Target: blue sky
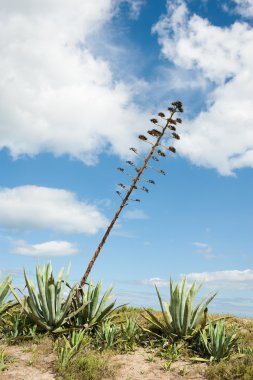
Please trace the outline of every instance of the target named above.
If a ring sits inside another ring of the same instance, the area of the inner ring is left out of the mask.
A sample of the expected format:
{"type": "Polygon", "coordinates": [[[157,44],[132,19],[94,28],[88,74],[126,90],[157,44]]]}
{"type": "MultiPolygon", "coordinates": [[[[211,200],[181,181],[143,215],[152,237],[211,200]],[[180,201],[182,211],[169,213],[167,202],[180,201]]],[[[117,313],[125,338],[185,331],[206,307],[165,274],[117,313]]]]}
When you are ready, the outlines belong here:
{"type": "Polygon", "coordinates": [[[145,174],[156,181],[149,194],[136,194],[142,203],[126,206],[90,275],[95,281],[102,279],[105,287],[113,284],[118,301],[140,306],[157,306],[153,284],[158,284],[164,297],[168,296],[168,281],[171,275],[175,281],[187,274],[189,281],[206,279],[202,294],[216,288],[219,292],[211,311],[253,316],[253,241],[252,237],[253,217],[252,191],[253,145],[253,66],[253,0],[213,1],[179,0],[171,1],[153,0],[45,1],[41,4],[26,0],[21,3],[17,0],[0,7],[1,94],[0,99],[0,276],[12,273],[15,284],[21,285],[23,266],[33,277],[36,263],[51,260],[56,270],[71,263],[71,281],[79,281],[89,261],[120,201],[115,192],[118,182],[128,182],[116,168],[125,166],[125,159],[134,159],[128,147],[135,146],[145,154],[146,148],[136,137],[150,127],[149,119],[160,111],[164,112],[171,101],[180,99],[184,105],[183,123],[178,129],[181,139],[176,145],[178,154],[156,164],[168,173],[165,178],[150,170],[145,174]]]}

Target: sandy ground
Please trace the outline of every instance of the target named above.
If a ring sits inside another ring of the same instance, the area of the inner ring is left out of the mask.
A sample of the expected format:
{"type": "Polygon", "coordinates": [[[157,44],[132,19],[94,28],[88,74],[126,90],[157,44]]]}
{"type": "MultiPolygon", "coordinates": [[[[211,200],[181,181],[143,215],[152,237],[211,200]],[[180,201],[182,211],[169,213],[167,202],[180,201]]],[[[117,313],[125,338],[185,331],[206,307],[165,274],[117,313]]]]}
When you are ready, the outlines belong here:
{"type": "MultiPolygon", "coordinates": [[[[116,355],[114,358],[114,363],[119,365],[119,369],[115,377],[115,380],[178,380],[176,379],[200,380],[205,378],[199,374],[201,365],[179,360],[173,363],[172,364],[169,370],[165,371],[162,366],[164,362],[160,358],[154,357],[150,362],[150,355],[143,349],[139,348],[133,353],[126,354],[122,355],[116,355]]],[[[106,380],[112,380],[110,379],[103,379],[106,380]]],[[[203,368],[202,364],[201,368],[203,368]]]]}
{"type": "Polygon", "coordinates": [[[6,370],[0,372],[0,379],[7,380],[55,380],[56,378],[53,372],[53,366],[56,358],[51,349],[51,342],[45,338],[39,345],[32,344],[9,346],[5,347],[4,351],[5,351],[9,359],[6,370]]]}
{"type": "MultiPolygon", "coordinates": [[[[203,365],[191,363],[193,362],[181,361],[173,362],[169,370],[164,370],[163,365],[164,361],[157,357],[153,356],[142,348],[138,348],[134,353],[118,354],[111,358],[111,362],[117,369],[114,379],[100,379],[103,380],[176,380],[180,379],[193,380],[200,380],[205,378],[200,373],[203,365]]],[[[5,347],[5,351],[10,359],[6,369],[0,373],[0,380],[59,380],[61,379],[54,373],[54,365],[56,358],[51,349],[51,342],[47,339],[38,344],[25,344],[5,347]]]]}

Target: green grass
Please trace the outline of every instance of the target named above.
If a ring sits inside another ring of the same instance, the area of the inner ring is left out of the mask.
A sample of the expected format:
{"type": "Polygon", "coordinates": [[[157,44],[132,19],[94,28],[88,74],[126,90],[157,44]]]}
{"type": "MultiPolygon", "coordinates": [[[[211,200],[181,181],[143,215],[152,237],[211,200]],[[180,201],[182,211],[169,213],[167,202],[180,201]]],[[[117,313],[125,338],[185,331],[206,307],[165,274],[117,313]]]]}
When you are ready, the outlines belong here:
{"type": "Polygon", "coordinates": [[[59,370],[59,374],[63,377],[64,380],[100,380],[107,377],[112,379],[115,373],[115,369],[110,362],[111,354],[110,352],[101,353],[94,351],[88,351],[84,352],[80,352],[69,364],[63,371],[59,370]]]}

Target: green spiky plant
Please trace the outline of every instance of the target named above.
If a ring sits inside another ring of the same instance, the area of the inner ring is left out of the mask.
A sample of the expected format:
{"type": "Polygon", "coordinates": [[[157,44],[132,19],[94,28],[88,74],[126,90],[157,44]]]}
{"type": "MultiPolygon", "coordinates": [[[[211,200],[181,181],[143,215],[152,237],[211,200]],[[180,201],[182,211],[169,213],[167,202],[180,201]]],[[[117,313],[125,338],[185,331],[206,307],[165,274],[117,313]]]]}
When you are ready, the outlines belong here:
{"type": "Polygon", "coordinates": [[[209,321],[207,328],[200,332],[200,341],[201,347],[208,356],[210,361],[219,361],[223,359],[227,359],[232,353],[233,349],[235,346],[237,341],[237,337],[235,333],[227,333],[225,328],[224,319],[216,321],[209,321]]]}
{"type": "Polygon", "coordinates": [[[96,333],[97,340],[97,344],[98,348],[106,349],[109,348],[114,348],[119,342],[119,338],[118,340],[119,334],[119,326],[115,323],[113,324],[111,320],[105,320],[98,329],[96,333]]]}
{"type": "Polygon", "coordinates": [[[64,342],[57,342],[57,349],[60,368],[63,369],[67,366],[72,358],[77,354],[81,347],[83,347],[83,348],[88,346],[90,342],[90,338],[85,335],[85,330],[81,330],[79,331],[73,331],[68,338],[64,336],[63,337],[64,342]]]}
{"type": "Polygon", "coordinates": [[[14,300],[7,300],[10,294],[10,290],[11,280],[10,276],[7,276],[0,284],[0,316],[1,316],[8,310],[17,304],[14,300]]]}
{"type": "Polygon", "coordinates": [[[36,337],[37,329],[37,325],[32,321],[30,319],[27,314],[23,313],[21,308],[19,304],[14,308],[12,310],[7,312],[4,317],[1,321],[0,332],[1,330],[1,337],[3,337],[5,341],[14,343],[13,342],[22,340],[33,339],[36,337]]]}
{"type": "Polygon", "coordinates": [[[124,321],[121,325],[121,347],[124,351],[128,351],[129,350],[134,351],[136,347],[137,343],[139,343],[141,338],[141,331],[137,323],[136,319],[129,317],[126,316],[124,321]]]}
{"type": "Polygon", "coordinates": [[[147,315],[143,317],[151,323],[152,327],[156,329],[158,335],[171,338],[171,339],[180,338],[187,340],[193,338],[205,324],[205,319],[203,325],[203,318],[206,319],[207,307],[209,303],[210,303],[217,293],[212,293],[202,298],[200,302],[194,307],[193,304],[196,296],[202,285],[203,284],[198,285],[194,282],[191,286],[187,286],[186,278],[183,278],[181,282],[180,282],[174,287],[172,280],[170,280],[170,303],[163,301],[156,286],[156,290],[162,313],[162,320],[159,319],[154,313],[147,309],[146,310],[147,315]]]}
{"type": "Polygon", "coordinates": [[[73,297],[76,291],[76,287],[74,286],[70,289],[66,299],[64,293],[66,289],[69,272],[67,274],[64,279],[64,268],[61,269],[56,280],[53,275],[51,263],[49,263],[41,269],[39,265],[36,266],[36,270],[37,290],[32,280],[28,278],[25,270],[24,273],[25,280],[28,296],[24,295],[21,299],[15,290],[10,286],[12,292],[16,299],[22,307],[23,311],[27,314],[29,318],[37,324],[43,331],[58,332],[62,331],[62,326],[71,318],[87,305],[88,302],[84,303],[80,308],[74,311],[71,311],[73,297]]]}
{"type": "Polygon", "coordinates": [[[112,288],[109,288],[102,296],[101,291],[102,284],[100,280],[95,287],[91,280],[88,286],[81,289],[73,300],[74,310],[79,310],[73,318],[74,324],[76,326],[81,326],[87,328],[92,329],[98,326],[107,319],[108,319],[115,310],[120,308],[121,306],[115,308],[115,304],[116,300],[110,302],[112,295],[112,288]],[[85,307],[82,306],[86,303],[85,307]]]}

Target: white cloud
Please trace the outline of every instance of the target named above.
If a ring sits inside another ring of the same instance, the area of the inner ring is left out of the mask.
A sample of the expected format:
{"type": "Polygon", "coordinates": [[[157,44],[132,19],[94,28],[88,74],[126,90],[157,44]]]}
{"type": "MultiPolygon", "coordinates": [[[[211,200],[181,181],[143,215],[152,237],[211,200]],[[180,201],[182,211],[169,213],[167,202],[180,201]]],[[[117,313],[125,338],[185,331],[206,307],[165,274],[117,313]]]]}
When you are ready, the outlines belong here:
{"type": "MultiPolygon", "coordinates": [[[[189,283],[195,281],[199,283],[204,281],[204,286],[208,288],[218,288],[241,289],[249,289],[253,288],[253,269],[241,270],[243,271],[238,270],[209,272],[200,272],[185,274],[181,275],[181,278],[186,277],[189,283]]],[[[171,281],[157,277],[153,278],[147,279],[142,281],[142,284],[147,285],[155,285],[159,287],[168,287],[171,281]]]]}
{"type": "Polygon", "coordinates": [[[238,270],[224,271],[208,272],[194,273],[190,273],[186,275],[189,281],[204,281],[206,287],[215,288],[246,289],[253,288],[253,269],[242,270],[242,271],[238,270]]]}
{"type": "Polygon", "coordinates": [[[13,253],[21,255],[32,256],[38,256],[36,257],[45,256],[60,256],[73,255],[78,253],[78,249],[76,248],[75,244],[65,241],[50,241],[42,243],[36,244],[31,245],[24,241],[17,241],[13,249],[13,253]]]}
{"type": "Polygon", "coordinates": [[[142,210],[129,210],[124,213],[124,218],[127,219],[147,219],[148,217],[148,215],[142,210]]]}
{"type": "Polygon", "coordinates": [[[154,286],[156,285],[158,287],[168,287],[170,285],[170,281],[165,279],[162,279],[158,277],[153,277],[155,278],[151,278],[147,280],[143,280],[142,283],[145,285],[150,285],[154,286]]]}
{"type": "Polygon", "coordinates": [[[127,0],[125,1],[129,4],[130,10],[130,16],[134,19],[138,19],[142,7],[145,3],[146,0],[127,0]]]}
{"type": "Polygon", "coordinates": [[[253,96],[253,28],[245,22],[236,22],[228,27],[218,27],[211,24],[207,20],[195,15],[190,15],[184,0],[178,0],[173,2],[167,2],[167,14],[162,17],[152,30],[158,34],[159,42],[162,48],[163,55],[180,67],[191,70],[201,73],[204,78],[215,86],[214,90],[209,93],[206,103],[206,109],[201,112],[192,120],[184,123],[185,133],[180,134],[184,136],[178,145],[178,150],[195,164],[217,169],[221,175],[231,175],[235,169],[246,167],[253,167],[253,109],[251,100],[253,96]]]}
{"type": "Polygon", "coordinates": [[[14,188],[4,188],[0,189],[0,227],[20,230],[49,229],[65,233],[80,233],[95,234],[101,228],[105,228],[108,222],[95,206],[80,201],[76,199],[75,194],[65,190],[34,186],[21,186],[14,188]]]}
{"type": "Polygon", "coordinates": [[[236,12],[242,15],[242,16],[246,18],[250,18],[253,17],[253,0],[233,0],[236,5],[236,12]]]}
{"type": "Polygon", "coordinates": [[[198,248],[196,252],[203,255],[207,258],[214,258],[213,251],[211,247],[211,246],[206,243],[200,242],[194,242],[193,245],[198,248]]]}
{"type": "MultiPolygon", "coordinates": [[[[35,2],[28,0],[21,1],[15,0],[1,4],[0,15],[0,52],[1,56],[0,69],[1,73],[0,86],[0,149],[7,146],[14,157],[24,154],[35,155],[44,151],[59,155],[66,153],[88,164],[95,163],[98,156],[102,151],[109,148],[113,153],[123,155],[133,143],[135,135],[143,121],[143,114],[134,106],[132,99],[135,91],[131,84],[115,80],[109,62],[93,53],[92,40],[91,36],[95,33],[97,39],[105,38],[102,28],[115,13],[119,2],[112,0],[62,0],[35,2]]],[[[136,13],[140,2],[133,1],[132,6],[136,13]]]]}

